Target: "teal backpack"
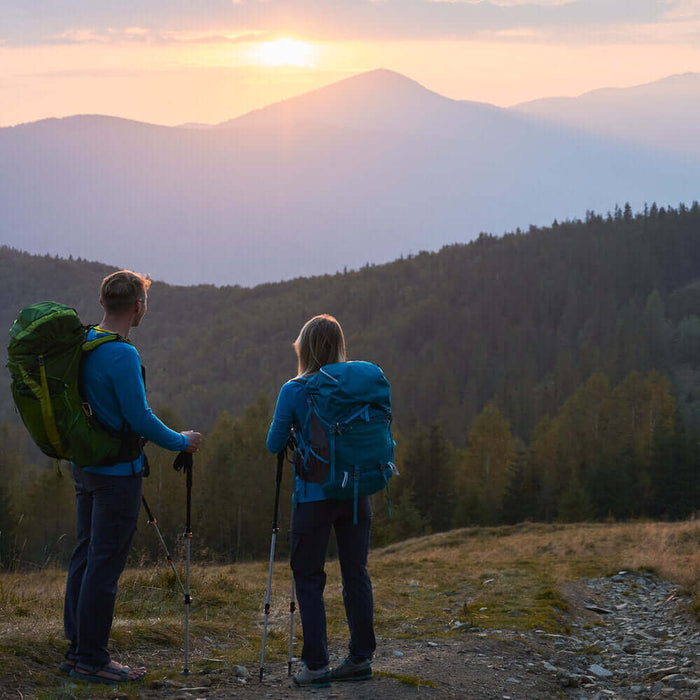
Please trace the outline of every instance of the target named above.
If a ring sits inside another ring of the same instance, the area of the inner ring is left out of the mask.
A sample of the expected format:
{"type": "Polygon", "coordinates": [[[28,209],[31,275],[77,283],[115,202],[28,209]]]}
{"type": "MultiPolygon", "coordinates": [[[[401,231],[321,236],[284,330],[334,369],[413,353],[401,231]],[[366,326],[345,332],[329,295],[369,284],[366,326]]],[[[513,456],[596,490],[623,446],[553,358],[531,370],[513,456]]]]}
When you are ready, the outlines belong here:
{"type": "Polygon", "coordinates": [[[296,448],[294,454],[295,472],[301,480],[320,484],[328,499],[354,500],[354,520],[357,521],[357,499],[388,487],[389,480],[397,471],[393,462],[395,445],[391,429],[392,418],[390,385],[381,369],[370,362],[353,361],[326,365],[307,380],[302,380],[306,393],[308,410],[300,430],[295,433],[296,448]]]}
{"type": "Polygon", "coordinates": [[[90,405],[82,398],[80,372],[81,361],[84,355],[104,343],[114,341],[129,342],[116,333],[103,335],[91,341],[87,340],[88,326],[83,326],[75,310],[56,302],[46,301],[29,306],[21,311],[11,328],[7,364],[11,377],[11,391],[17,411],[34,441],[44,454],[54,458],[68,460],[80,467],[93,466],[104,466],[134,459],[140,454],[139,438],[126,429],[115,431],[101,424],[93,414],[90,405]]]}

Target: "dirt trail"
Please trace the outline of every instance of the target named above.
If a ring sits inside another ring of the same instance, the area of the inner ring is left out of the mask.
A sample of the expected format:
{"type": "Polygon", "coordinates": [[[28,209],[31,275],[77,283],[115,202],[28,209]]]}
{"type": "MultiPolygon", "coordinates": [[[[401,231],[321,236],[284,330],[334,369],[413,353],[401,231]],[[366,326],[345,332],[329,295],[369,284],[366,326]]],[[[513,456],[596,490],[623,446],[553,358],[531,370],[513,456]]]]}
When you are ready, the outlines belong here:
{"type": "MultiPolygon", "coordinates": [[[[258,681],[258,660],[251,659],[246,668],[225,666],[198,671],[204,664],[191,658],[192,676],[163,679],[149,677],[145,684],[119,688],[96,687],[93,697],[126,700],[169,700],[280,699],[307,695],[317,698],[367,700],[418,698],[453,698],[481,700],[599,699],[652,700],[663,698],[690,700],[700,699],[700,626],[688,613],[689,601],[674,585],[643,572],[621,572],[615,576],[576,582],[562,587],[569,606],[568,634],[548,634],[543,631],[479,630],[465,625],[447,636],[407,639],[378,638],[378,649],[372,665],[376,676],[369,681],[340,683],[321,689],[299,689],[293,686],[284,661],[268,660],[263,684],[258,681]]],[[[0,700],[37,697],[41,687],[41,697],[62,700],[88,697],[89,687],[58,675],[54,667],[27,656],[18,659],[16,678],[0,687],[0,700]]],[[[338,648],[330,663],[336,663],[343,650],[338,648]]]]}
{"type": "Polygon", "coordinates": [[[396,640],[378,640],[379,648],[373,664],[375,676],[371,681],[338,683],[322,689],[297,689],[288,677],[285,663],[270,663],[262,684],[253,676],[244,685],[227,672],[196,674],[188,679],[187,689],[168,683],[159,688],[145,688],[141,697],[151,699],[176,698],[281,698],[298,697],[300,693],[319,698],[351,698],[359,700],[395,699],[417,697],[463,698],[527,700],[558,697],[562,688],[557,679],[543,670],[543,662],[551,651],[548,640],[535,639],[536,635],[498,632],[494,633],[466,633],[456,639],[396,640]],[[539,648],[533,648],[533,639],[539,648]]]}

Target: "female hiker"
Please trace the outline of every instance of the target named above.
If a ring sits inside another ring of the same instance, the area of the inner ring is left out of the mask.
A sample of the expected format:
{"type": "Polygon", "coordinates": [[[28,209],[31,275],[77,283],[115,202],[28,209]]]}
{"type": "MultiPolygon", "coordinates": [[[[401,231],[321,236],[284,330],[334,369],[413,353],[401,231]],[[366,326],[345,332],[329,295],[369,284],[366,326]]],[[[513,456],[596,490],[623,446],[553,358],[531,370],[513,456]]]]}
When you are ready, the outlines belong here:
{"type": "MultiPolygon", "coordinates": [[[[371,660],[376,647],[373,621],[373,596],[371,582],[366,568],[372,515],[368,496],[345,500],[329,499],[319,483],[302,480],[297,465],[294,481],[294,504],[291,529],[291,562],[303,629],[302,668],[292,678],[297,686],[327,686],[331,680],[364,680],[372,677],[371,660]],[[343,599],[350,633],[349,654],[339,665],[330,671],[323,594],[326,581],[324,565],[331,527],[335,530],[343,587],[343,599]]],[[[303,327],[294,345],[298,360],[298,375],[281,387],[267,439],[267,449],[276,454],[284,449],[293,428],[299,442],[310,443],[308,423],[309,407],[305,384],[326,365],[346,362],[345,340],[340,324],[330,315],[320,315],[309,320],[303,327]]],[[[346,363],[361,365],[370,363],[346,363]]]]}

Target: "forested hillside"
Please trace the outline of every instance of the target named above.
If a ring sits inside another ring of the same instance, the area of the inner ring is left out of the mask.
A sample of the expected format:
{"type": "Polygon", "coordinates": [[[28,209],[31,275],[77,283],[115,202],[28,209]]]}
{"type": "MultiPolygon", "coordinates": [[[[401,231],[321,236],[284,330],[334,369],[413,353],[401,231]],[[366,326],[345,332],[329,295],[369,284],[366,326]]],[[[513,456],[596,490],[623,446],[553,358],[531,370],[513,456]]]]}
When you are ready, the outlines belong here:
{"type": "MultiPolygon", "coordinates": [[[[208,431],[198,473],[203,507],[199,527],[212,556],[227,558],[264,554],[272,476],[271,462],[262,445],[278,388],[296,369],[291,344],[303,322],[314,313],[331,312],[344,324],[350,356],[380,363],[392,384],[401,477],[392,488],[392,519],[377,506],[377,542],[473,522],[651,516],[682,517],[699,507],[700,464],[696,447],[700,426],[700,208],[696,202],[690,207],[652,207],[635,215],[629,208],[497,238],[483,235],[477,241],[350,272],[251,288],[175,287],[155,282],[150,293],[148,319],[132,336],[147,366],[150,403],[181,426],[208,431]],[[258,478],[269,467],[269,484],[258,478]]],[[[0,320],[7,329],[19,307],[49,297],[76,307],[86,323],[99,321],[98,284],[109,268],[93,263],[33,256],[0,248],[0,320]]],[[[1,380],[7,449],[0,465],[5,475],[23,460],[16,419],[11,416],[7,376],[1,380]]],[[[21,514],[31,510],[32,488],[12,486],[9,474],[0,484],[11,503],[3,531],[12,530],[21,514]]],[[[164,495],[175,484],[165,457],[154,455],[164,477],[149,484],[165,511],[178,506],[164,495]]]]}

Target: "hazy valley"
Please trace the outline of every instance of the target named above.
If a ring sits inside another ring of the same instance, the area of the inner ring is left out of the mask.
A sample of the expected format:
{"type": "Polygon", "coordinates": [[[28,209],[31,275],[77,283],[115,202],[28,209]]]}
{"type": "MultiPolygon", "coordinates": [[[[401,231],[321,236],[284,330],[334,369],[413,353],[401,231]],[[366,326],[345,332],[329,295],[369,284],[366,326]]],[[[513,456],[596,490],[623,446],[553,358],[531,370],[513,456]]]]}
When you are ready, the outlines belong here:
{"type": "MultiPolygon", "coordinates": [[[[563,219],[583,217],[589,209],[604,213],[629,201],[636,210],[653,201],[674,205],[695,200],[700,179],[700,158],[691,146],[678,153],[679,140],[700,143],[697,124],[688,118],[688,105],[698,102],[698,79],[686,79],[681,90],[666,90],[662,101],[650,87],[650,97],[641,100],[638,89],[617,90],[614,100],[597,104],[598,123],[591,117],[588,132],[564,110],[532,105],[514,109],[447,99],[396,73],[378,69],[209,128],[164,127],[101,116],[79,116],[0,129],[0,212],[0,242],[30,252],[77,256],[150,273],[154,278],[177,284],[215,283],[244,285],[342,271],[476,238],[482,232],[497,234],[563,219]],[[633,121],[652,121],[662,107],[667,118],[655,129],[638,130],[636,141],[622,138],[633,121]],[[659,131],[676,139],[664,148],[659,131]],[[599,122],[619,123],[617,131],[604,128],[599,122]]],[[[590,101],[585,96],[573,102],[577,110],[590,101]]]]}

